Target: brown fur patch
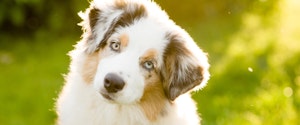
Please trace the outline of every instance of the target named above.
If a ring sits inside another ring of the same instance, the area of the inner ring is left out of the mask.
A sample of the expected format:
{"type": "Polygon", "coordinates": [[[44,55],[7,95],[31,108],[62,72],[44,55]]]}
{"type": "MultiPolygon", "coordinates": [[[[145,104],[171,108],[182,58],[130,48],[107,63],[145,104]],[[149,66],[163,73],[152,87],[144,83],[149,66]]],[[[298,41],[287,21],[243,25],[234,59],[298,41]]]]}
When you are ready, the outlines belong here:
{"type": "Polygon", "coordinates": [[[146,51],[143,55],[142,57],[141,55],[141,61],[143,62],[145,60],[153,60],[154,59],[155,60],[157,56],[158,53],[157,50],[153,49],[150,49],[146,51]]]}
{"type": "Polygon", "coordinates": [[[128,26],[134,23],[134,21],[136,21],[142,18],[143,17],[147,16],[146,9],[144,5],[136,3],[131,3],[129,4],[122,0],[117,0],[115,4],[116,8],[124,11],[121,16],[120,15],[118,22],[117,20],[116,27],[122,26],[120,27],[123,27],[128,26]],[[132,9],[133,8],[135,9],[132,9]]]}
{"type": "Polygon", "coordinates": [[[164,93],[163,87],[159,76],[155,73],[154,73],[150,76],[152,77],[147,77],[145,78],[146,84],[146,86],[144,90],[144,94],[141,100],[140,101],[140,105],[148,119],[151,121],[153,121],[157,120],[158,117],[165,114],[165,107],[168,102],[166,97],[164,93]]]}
{"type": "Polygon", "coordinates": [[[96,52],[92,54],[88,54],[85,61],[84,62],[82,72],[82,76],[85,82],[89,84],[93,81],[94,78],[96,73],[99,60],[98,52],[96,52]]]}
{"type": "MultiPolygon", "coordinates": [[[[140,106],[141,106],[145,114],[150,121],[154,121],[157,120],[157,116],[158,117],[165,114],[165,107],[168,102],[168,101],[164,93],[164,90],[162,84],[160,75],[158,73],[158,69],[156,68],[152,70],[147,72],[144,72],[145,80],[145,84],[146,86],[144,90],[144,94],[140,102],[140,106]]],[[[156,65],[156,60],[158,52],[154,49],[149,49],[142,56],[140,61],[142,62],[150,60],[153,61],[154,65],[156,65]]]]}
{"type": "Polygon", "coordinates": [[[164,81],[163,82],[164,87],[166,94],[169,99],[173,101],[174,100],[180,95],[187,92],[196,86],[200,84],[203,79],[202,70],[203,70],[201,66],[196,62],[197,60],[193,54],[186,47],[180,36],[172,34],[168,34],[166,38],[170,40],[170,42],[165,49],[165,51],[163,57],[164,63],[163,68],[161,73],[164,81]]]}
{"type": "Polygon", "coordinates": [[[127,3],[123,0],[116,0],[115,2],[115,6],[118,8],[124,8],[122,7],[126,6],[127,3]]]}
{"type": "Polygon", "coordinates": [[[128,45],[129,39],[127,34],[122,34],[119,39],[120,39],[121,44],[122,48],[126,47],[128,45]]]}
{"type": "Polygon", "coordinates": [[[89,14],[89,21],[91,32],[93,30],[97,23],[97,22],[99,19],[100,10],[96,8],[91,8],[89,14]]]}

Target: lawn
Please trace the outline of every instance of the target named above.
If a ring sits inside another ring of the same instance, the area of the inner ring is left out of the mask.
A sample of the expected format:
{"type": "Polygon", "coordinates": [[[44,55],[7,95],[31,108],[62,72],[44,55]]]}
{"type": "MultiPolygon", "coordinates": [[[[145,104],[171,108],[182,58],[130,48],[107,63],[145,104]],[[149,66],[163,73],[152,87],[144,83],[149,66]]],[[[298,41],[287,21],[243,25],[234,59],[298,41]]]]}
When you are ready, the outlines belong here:
{"type": "MultiPolygon", "coordinates": [[[[226,16],[220,17],[214,17],[198,21],[184,22],[180,21],[177,23],[187,30],[203,50],[208,52],[211,66],[211,77],[206,88],[192,94],[198,105],[199,113],[202,118],[202,124],[207,125],[296,125],[300,124],[300,18],[300,2],[297,0],[282,0],[277,2],[273,11],[265,14],[260,12],[260,8],[254,8],[240,15],[235,15],[229,11],[226,16]]],[[[71,50],[73,45],[80,39],[80,33],[68,34],[51,34],[46,29],[42,29],[31,36],[16,36],[16,34],[0,34],[0,125],[45,125],[54,124],[55,119],[54,102],[64,82],[63,76],[68,70],[69,58],[66,53],[71,50]]]]}
{"type": "Polygon", "coordinates": [[[54,109],[54,102],[63,83],[63,74],[67,73],[69,60],[68,56],[66,54],[72,47],[72,42],[76,41],[76,39],[68,38],[60,38],[54,42],[49,40],[43,36],[42,38],[34,39],[34,42],[24,39],[6,38],[5,40],[14,42],[6,45],[1,42],[0,59],[0,86],[1,84],[0,93],[0,101],[1,99],[0,108],[0,124],[5,125],[36,125],[49,124],[53,123],[55,116],[53,109],[54,109]]]}

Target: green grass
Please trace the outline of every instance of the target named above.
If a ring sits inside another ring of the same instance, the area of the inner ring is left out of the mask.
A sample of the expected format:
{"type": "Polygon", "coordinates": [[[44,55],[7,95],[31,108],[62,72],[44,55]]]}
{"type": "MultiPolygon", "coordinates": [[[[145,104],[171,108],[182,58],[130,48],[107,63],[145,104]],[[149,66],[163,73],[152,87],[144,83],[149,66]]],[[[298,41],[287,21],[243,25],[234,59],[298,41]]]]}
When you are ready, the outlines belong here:
{"type": "MultiPolygon", "coordinates": [[[[300,17],[295,14],[300,12],[298,0],[292,0],[290,1],[280,1],[274,12],[267,15],[262,15],[253,11],[238,16],[232,15],[190,23],[178,23],[183,26],[206,52],[208,52],[211,66],[211,78],[206,88],[194,93],[193,97],[197,100],[199,111],[204,125],[295,125],[300,124],[300,24],[298,23],[300,17]]],[[[42,30],[31,37],[24,37],[0,34],[0,105],[0,125],[41,125],[54,124],[55,117],[54,105],[55,99],[63,84],[63,76],[68,70],[69,58],[66,54],[79,39],[80,34],[72,35],[50,35],[52,34],[42,30]]]]}
{"type": "Polygon", "coordinates": [[[8,43],[1,43],[0,58],[0,83],[1,87],[0,96],[1,103],[0,104],[0,124],[7,125],[35,125],[50,124],[54,122],[55,117],[53,107],[54,109],[54,101],[63,83],[63,78],[62,74],[66,73],[68,68],[69,59],[65,53],[72,48],[71,44],[76,40],[71,38],[61,38],[56,40],[52,39],[50,40],[45,36],[40,37],[42,38],[30,39],[34,41],[30,41],[27,39],[14,39],[3,36],[2,40],[8,43]]]}

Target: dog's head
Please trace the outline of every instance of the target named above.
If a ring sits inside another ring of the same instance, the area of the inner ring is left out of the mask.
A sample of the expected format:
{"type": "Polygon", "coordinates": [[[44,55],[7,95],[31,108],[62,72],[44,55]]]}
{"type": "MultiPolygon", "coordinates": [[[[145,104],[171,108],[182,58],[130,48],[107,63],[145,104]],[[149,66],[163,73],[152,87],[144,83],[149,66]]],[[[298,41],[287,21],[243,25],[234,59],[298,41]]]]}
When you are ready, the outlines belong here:
{"type": "Polygon", "coordinates": [[[83,38],[78,44],[76,48],[86,58],[80,58],[82,67],[81,72],[84,79],[87,84],[92,84],[101,97],[103,97],[114,102],[125,104],[142,102],[146,100],[168,100],[173,101],[179,96],[195,88],[200,88],[204,86],[209,77],[208,70],[209,66],[206,55],[195,43],[189,35],[172,21],[168,17],[165,12],[160,9],[156,4],[150,1],[134,0],[129,1],[123,0],[113,0],[109,1],[94,1],[88,9],[83,13],[79,13],[83,20],[81,24],[84,31],[83,38]]]}

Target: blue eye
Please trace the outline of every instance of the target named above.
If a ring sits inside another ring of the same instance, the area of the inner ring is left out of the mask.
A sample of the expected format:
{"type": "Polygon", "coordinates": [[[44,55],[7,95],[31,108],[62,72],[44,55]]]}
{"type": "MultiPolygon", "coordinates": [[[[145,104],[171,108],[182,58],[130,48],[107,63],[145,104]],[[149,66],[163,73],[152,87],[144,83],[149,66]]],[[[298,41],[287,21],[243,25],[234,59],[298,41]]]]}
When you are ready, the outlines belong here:
{"type": "Polygon", "coordinates": [[[113,40],[110,44],[110,48],[114,51],[119,51],[120,49],[120,44],[117,40],[113,40]]]}
{"type": "Polygon", "coordinates": [[[143,67],[148,70],[150,70],[154,68],[154,64],[150,61],[146,61],[143,63],[143,67]]]}

